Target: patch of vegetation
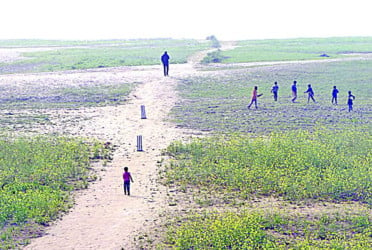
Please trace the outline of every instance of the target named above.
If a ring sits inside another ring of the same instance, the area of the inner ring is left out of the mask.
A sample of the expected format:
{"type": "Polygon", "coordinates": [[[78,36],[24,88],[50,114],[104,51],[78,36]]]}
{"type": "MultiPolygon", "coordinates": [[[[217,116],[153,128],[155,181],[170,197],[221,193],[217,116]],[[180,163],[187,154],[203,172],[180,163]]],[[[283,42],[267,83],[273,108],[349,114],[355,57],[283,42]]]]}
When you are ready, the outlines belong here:
{"type": "Polygon", "coordinates": [[[370,132],[358,132],[349,127],[344,132],[338,132],[319,129],[312,133],[305,131],[296,131],[281,133],[273,133],[267,136],[254,138],[248,135],[240,134],[225,136],[218,136],[194,141],[190,144],[174,143],[166,150],[175,160],[164,171],[166,183],[175,183],[182,187],[189,187],[203,190],[213,198],[213,194],[222,197],[225,202],[232,202],[227,197],[234,199],[246,199],[257,196],[268,196],[281,197],[286,200],[300,201],[310,199],[314,200],[341,201],[357,201],[372,204],[372,184],[371,180],[372,172],[372,161],[370,132]]]}
{"type": "Polygon", "coordinates": [[[8,112],[0,116],[1,131],[2,130],[6,131],[6,128],[20,125],[41,124],[45,124],[49,123],[49,118],[47,115],[31,113],[26,113],[28,114],[22,113],[16,113],[8,112]]]}
{"type": "MultiPolygon", "coordinates": [[[[37,84],[26,87],[28,88],[10,89],[11,96],[7,90],[0,94],[0,107],[8,109],[34,109],[57,108],[69,108],[94,107],[121,104],[125,102],[128,95],[138,83],[86,83],[86,84],[71,86],[52,86],[48,88],[43,88],[37,84]]],[[[8,86],[4,86],[4,90],[8,88],[8,86]]]]}
{"type": "Polygon", "coordinates": [[[70,191],[87,187],[89,182],[95,180],[95,175],[91,171],[90,162],[95,159],[109,158],[109,150],[97,142],[85,142],[79,139],[51,136],[45,136],[14,138],[3,135],[0,143],[0,249],[13,249],[27,243],[27,238],[40,234],[42,227],[58,217],[63,211],[67,211],[71,205],[70,191]]]}
{"type": "Polygon", "coordinates": [[[181,199],[179,195],[191,197],[187,203],[191,208],[185,207],[183,212],[170,216],[164,226],[166,232],[158,246],[167,249],[367,249],[372,244],[371,229],[372,217],[369,209],[372,204],[371,159],[371,132],[366,133],[349,127],[343,132],[337,132],[327,129],[318,129],[314,132],[304,131],[288,131],[254,138],[246,134],[221,135],[200,139],[195,139],[190,143],[175,142],[167,149],[167,153],[172,159],[162,173],[164,183],[179,192],[176,199],[181,199]],[[252,204],[267,196],[283,200],[278,207],[271,204],[256,207],[252,204]],[[325,211],[320,208],[307,210],[317,204],[324,209],[331,204],[345,204],[325,211]],[[197,204],[198,209],[193,208],[193,202],[197,204]],[[363,209],[357,209],[359,203],[363,209]]]}
{"type": "Polygon", "coordinates": [[[223,61],[223,57],[221,52],[222,51],[218,49],[218,50],[208,53],[207,52],[207,56],[203,58],[204,59],[200,62],[205,64],[212,63],[219,63],[223,61]]]}
{"type": "Polygon", "coordinates": [[[205,39],[207,40],[210,40],[212,43],[211,47],[214,48],[219,48],[221,47],[220,43],[217,38],[213,35],[209,36],[205,39]]]}
{"type": "Polygon", "coordinates": [[[366,215],[359,214],[355,215],[323,214],[315,218],[295,217],[278,213],[266,214],[248,211],[243,211],[238,213],[226,212],[219,213],[217,212],[201,213],[190,216],[186,218],[176,218],[179,221],[177,226],[169,226],[166,242],[159,246],[169,249],[285,249],[368,249],[372,243],[371,232],[372,219],[366,215]]]}
{"type": "Polygon", "coordinates": [[[70,103],[80,106],[78,103],[82,103],[83,106],[88,105],[91,103],[95,106],[97,105],[100,106],[104,105],[121,104],[125,101],[128,95],[133,88],[134,84],[110,84],[104,85],[100,84],[95,86],[86,86],[67,88],[62,89],[57,91],[61,98],[56,102],[61,103],[70,103]]]}

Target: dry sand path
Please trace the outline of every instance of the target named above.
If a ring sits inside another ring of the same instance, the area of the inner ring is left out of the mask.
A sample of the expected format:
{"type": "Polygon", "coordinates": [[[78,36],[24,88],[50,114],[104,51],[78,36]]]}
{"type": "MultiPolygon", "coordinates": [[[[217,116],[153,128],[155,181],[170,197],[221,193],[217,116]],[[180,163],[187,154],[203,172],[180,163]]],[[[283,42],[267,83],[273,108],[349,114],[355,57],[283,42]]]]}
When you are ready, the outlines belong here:
{"type": "MultiPolygon", "coordinates": [[[[101,173],[101,180],[95,182],[86,190],[81,191],[76,195],[75,204],[71,211],[47,229],[46,235],[32,240],[30,244],[24,249],[122,249],[138,249],[133,243],[134,237],[140,232],[155,224],[157,216],[167,204],[166,197],[166,191],[162,186],[157,184],[157,162],[161,160],[161,150],[175,140],[190,136],[187,132],[176,128],[174,124],[169,123],[164,120],[177,100],[177,95],[175,89],[178,79],[194,73],[192,63],[181,65],[171,65],[170,72],[171,77],[162,77],[160,66],[142,67],[125,70],[120,68],[106,69],[104,71],[68,73],[63,78],[86,80],[99,77],[112,81],[125,78],[144,82],[131,94],[128,103],[123,106],[56,111],[50,111],[51,117],[55,117],[57,125],[43,128],[44,132],[56,132],[82,136],[94,137],[103,141],[108,141],[117,146],[112,162],[101,173]],[[124,166],[128,166],[135,182],[131,185],[131,196],[124,196],[121,176],[124,166]],[[136,135],[143,135],[143,152],[136,152],[136,135]],[[147,119],[141,119],[140,105],[146,106],[147,119]],[[87,117],[75,123],[73,117],[87,117]],[[66,122],[58,122],[58,117],[62,117],[66,122]]],[[[61,77],[61,74],[49,74],[45,77],[51,79],[61,77]]]]}

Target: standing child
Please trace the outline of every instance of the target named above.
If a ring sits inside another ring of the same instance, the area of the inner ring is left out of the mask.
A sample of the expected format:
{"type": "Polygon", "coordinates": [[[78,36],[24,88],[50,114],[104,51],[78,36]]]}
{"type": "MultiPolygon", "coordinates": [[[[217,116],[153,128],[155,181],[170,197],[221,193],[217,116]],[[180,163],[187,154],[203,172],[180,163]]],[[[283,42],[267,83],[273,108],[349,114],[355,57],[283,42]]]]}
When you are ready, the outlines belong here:
{"type": "Polygon", "coordinates": [[[347,103],[349,107],[349,112],[353,110],[353,100],[355,100],[355,96],[353,95],[352,95],[351,91],[348,91],[348,101],[347,103]]]}
{"type": "Polygon", "coordinates": [[[124,167],[123,177],[124,183],[124,194],[126,195],[130,195],[130,182],[133,182],[132,176],[131,175],[129,171],[128,173],[128,167],[124,167]]]}
{"type": "Polygon", "coordinates": [[[277,101],[278,97],[278,91],[279,87],[277,83],[278,82],[275,82],[273,87],[272,88],[271,92],[273,93],[274,101],[277,101]]]}
{"type": "Polygon", "coordinates": [[[295,81],[294,80],[292,87],[291,86],[292,94],[293,98],[292,99],[293,104],[297,98],[297,84],[296,86],[297,82],[295,81]]]}
{"type": "Polygon", "coordinates": [[[255,103],[255,107],[256,109],[258,108],[257,103],[257,98],[263,95],[261,94],[258,95],[257,90],[258,92],[258,88],[256,85],[253,90],[252,95],[251,101],[247,108],[250,109],[251,105],[254,103],[255,103]]]}
{"type": "Polygon", "coordinates": [[[334,86],[332,92],[332,99],[331,103],[337,105],[337,96],[339,92],[336,86],[334,86]]]}
{"type": "Polygon", "coordinates": [[[314,98],[314,92],[311,86],[311,84],[308,84],[308,88],[307,91],[303,92],[306,93],[308,93],[308,104],[310,100],[311,98],[313,102],[316,102],[314,98]]]}

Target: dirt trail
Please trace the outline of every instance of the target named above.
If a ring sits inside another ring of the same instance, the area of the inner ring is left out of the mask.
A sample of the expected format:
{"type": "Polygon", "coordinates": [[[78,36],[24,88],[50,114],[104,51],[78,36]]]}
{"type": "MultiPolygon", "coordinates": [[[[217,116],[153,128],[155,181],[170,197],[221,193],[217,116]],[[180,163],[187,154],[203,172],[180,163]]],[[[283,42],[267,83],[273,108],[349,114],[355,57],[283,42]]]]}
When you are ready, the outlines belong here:
{"type": "MultiPolygon", "coordinates": [[[[115,107],[91,108],[75,110],[51,111],[51,117],[63,117],[67,122],[60,123],[56,126],[44,128],[45,131],[52,132],[66,133],[78,136],[87,136],[110,142],[117,146],[112,162],[101,173],[101,180],[95,182],[86,190],[81,191],[77,194],[74,208],[59,221],[47,229],[45,236],[35,239],[24,249],[121,249],[137,249],[131,242],[137,233],[156,222],[157,215],[167,205],[166,192],[163,187],[157,184],[157,162],[161,160],[160,152],[174,140],[189,136],[188,132],[176,129],[174,125],[164,121],[177,99],[175,88],[179,77],[184,77],[195,72],[191,63],[183,65],[171,65],[170,72],[171,77],[163,77],[161,66],[156,66],[132,68],[134,70],[108,69],[104,72],[87,72],[71,73],[67,78],[80,78],[104,77],[111,80],[126,78],[144,82],[130,95],[130,99],[127,104],[115,107]],[[124,196],[121,176],[124,166],[128,166],[135,182],[131,185],[131,196],[124,196]],[[143,135],[143,152],[136,152],[136,135],[143,135]],[[140,106],[146,106],[147,119],[141,119],[140,106]],[[84,118],[77,122],[67,121],[79,116],[84,118]]],[[[48,74],[51,79],[59,75],[48,74]]]]}

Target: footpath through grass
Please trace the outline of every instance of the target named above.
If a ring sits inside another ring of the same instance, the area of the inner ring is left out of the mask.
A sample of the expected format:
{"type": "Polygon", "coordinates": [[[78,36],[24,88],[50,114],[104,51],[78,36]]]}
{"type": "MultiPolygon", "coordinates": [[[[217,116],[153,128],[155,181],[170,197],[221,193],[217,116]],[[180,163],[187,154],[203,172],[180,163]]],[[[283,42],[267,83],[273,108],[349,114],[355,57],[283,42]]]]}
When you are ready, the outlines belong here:
{"type": "Polygon", "coordinates": [[[44,136],[15,138],[2,135],[0,143],[0,249],[12,249],[17,248],[28,243],[28,238],[40,235],[45,225],[54,220],[64,211],[68,210],[72,204],[71,191],[87,187],[89,182],[96,178],[91,168],[91,161],[109,157],[109,151],[97,142],[85,142],[79,139],[65,138],[67,137],[44,136]]]}

